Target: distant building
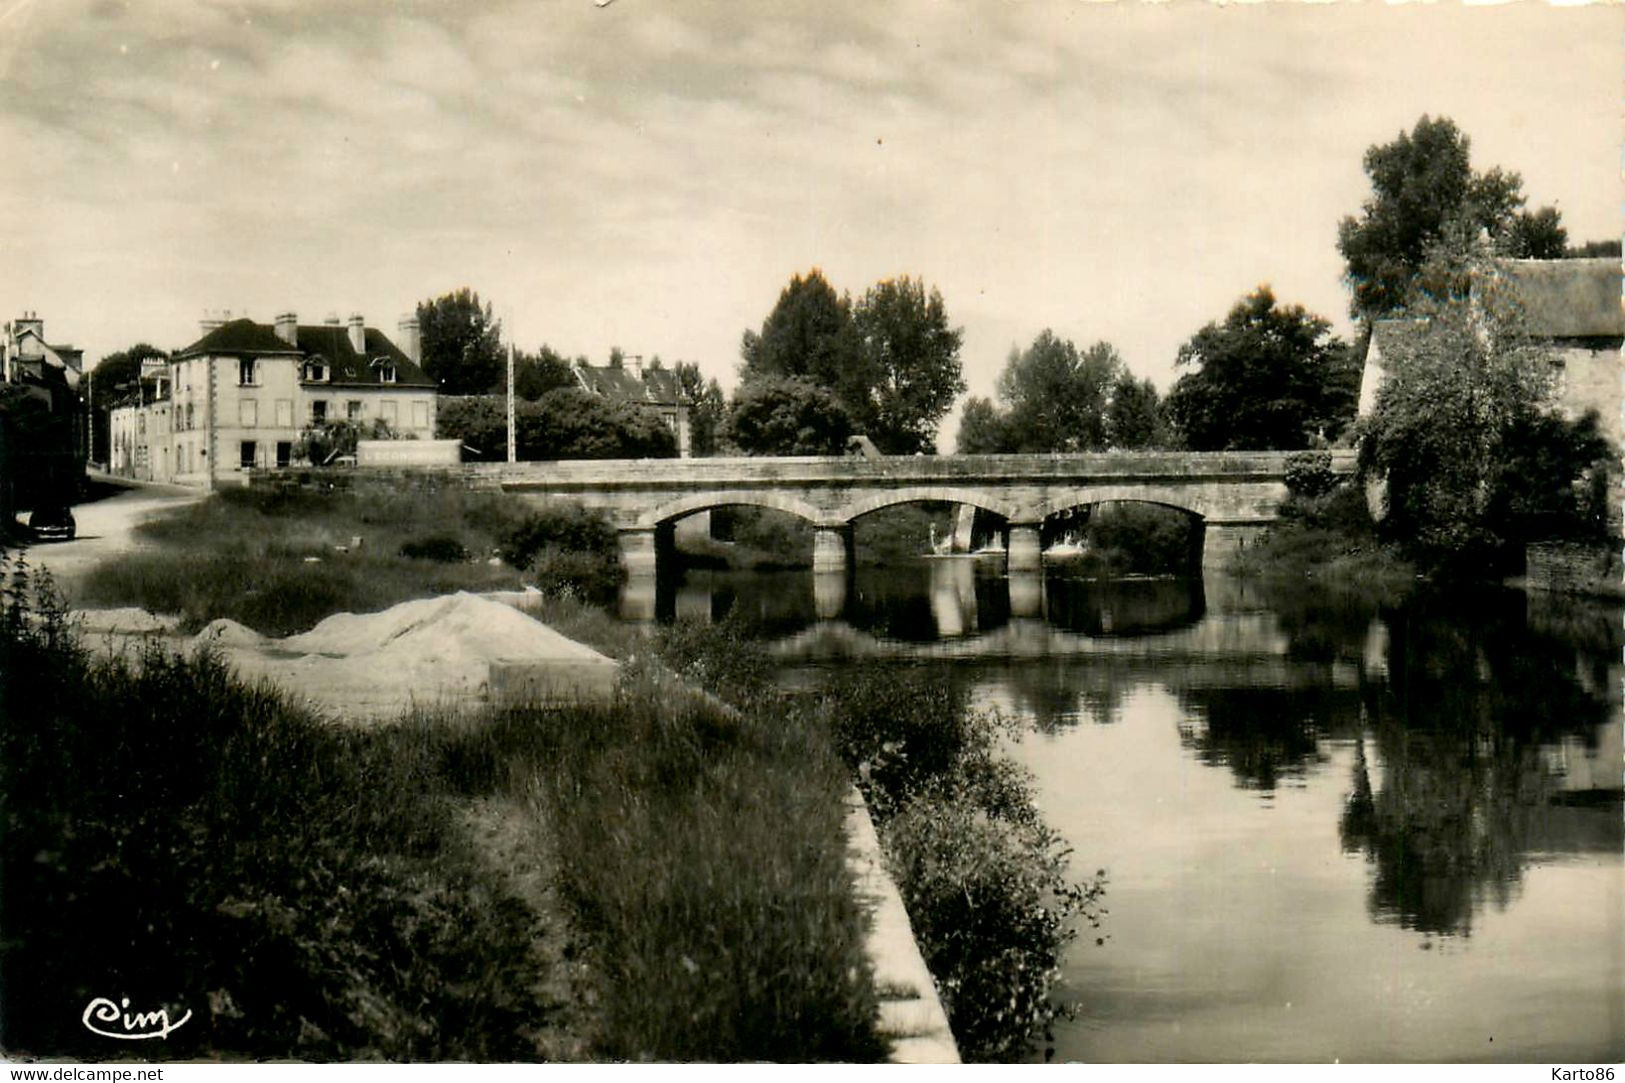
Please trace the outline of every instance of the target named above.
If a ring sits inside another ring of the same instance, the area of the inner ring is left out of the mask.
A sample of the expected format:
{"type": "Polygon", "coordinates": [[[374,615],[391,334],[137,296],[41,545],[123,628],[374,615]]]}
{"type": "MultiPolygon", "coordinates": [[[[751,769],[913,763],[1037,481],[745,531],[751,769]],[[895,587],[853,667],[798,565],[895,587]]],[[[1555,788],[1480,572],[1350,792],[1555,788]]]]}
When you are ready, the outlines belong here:
{"type": "Polygon", "coordinates": [[[5,325],[0,336],[0,384],[12,406],[0,420],[0,516],[9,519],[16,507],[70,502],[82,480],[86,449],[86,416],[80,390],[82,374],[82,350],[45,341],[43,320],[31,311],[5,325]]]}
{"type": "MultiPolygon", "coordinates": [[[[1496,267],[1521,315],[1525,331],[1550,348],[1557,368],[1555,394],[1560,411],[1574,419],[1593,409],[1599,414],[1602,431],[1617,448],[1625,447],[1625,397],[1622,393],[1622,349],[1625,345],[1625,309],[1622,305],[1622,268],[1618,259],[1498,260],[1496,267]]],[[[1386,377],[1384,357],[1393,353],[1406,338],[1427,333],[1425,319],[1388,319],[1375,322],[1362,376],[1359,411],[1363,417],[1375,407],[1377,393],[1386,377]]]]}
{"type": "Polygon", "coordinates": [[[112,411],[113,472],[140,478],[208,487],[240,480],[246,469],[294,466],[301,435],[334,422],[356,423],[364,437],[382,429],[399,438],[432,439],[437,401],[436,386],[420,368],[418,328],[414,317],[400,321],[400,347],[356,314],[342,324],[335,315],[319,325],[300,324],[291,312],[266,325],[247,319],[205,319],[200,339],[171,356],[162,383],[167,392],[155,402],[126,404],[112,411]]]}
{"type": "Polygon", "coordinates": [[[673,433],[677,443],[679,457],[686,458],[692,455],[690,412],[691,404],[675,372],[661,368],[644,368],[639,357],[632,356],[621,366],[594,366],[579,360],[571,367],[578,384],[589,393],[612,401],[632,404],[656,413],[673,433]]]}

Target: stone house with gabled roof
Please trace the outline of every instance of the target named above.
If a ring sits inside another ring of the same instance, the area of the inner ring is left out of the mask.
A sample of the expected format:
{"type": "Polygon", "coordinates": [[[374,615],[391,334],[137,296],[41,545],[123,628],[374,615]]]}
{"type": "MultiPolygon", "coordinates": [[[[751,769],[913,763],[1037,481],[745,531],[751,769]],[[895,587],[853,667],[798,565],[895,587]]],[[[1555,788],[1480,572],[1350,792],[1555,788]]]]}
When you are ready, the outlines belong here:
{"type": "Polygon", "coordinates": [[[571,368],[579,386],[590,394],[613,401],[631,404],[656,413],[672,431],[676,440],[679,457],[686,458],[693,454],[689,411],[691,404],[675,372],[662,368],[645,368],[635,354],[621,365],[593,366],[578,358],[571,368]]]}
{"type": "MultiPolygon", "coordinates": [[[[1622,301],[1622,268],[1618,258],[1546,260],[1497,260],[1494,268],[1526,334],[1548,347],[1555,367],[1555,399],[1559,410],[1574,419],[1593,409],[1598,412],[1602,431],[1618,449],[1625,446],[1624,389],[1625,305],[1622,301]]],[[[1374,323],[1362,378],[1358,413],[1363,417],[1372,410],[1385,375],[1384,356],[1403,349],[1404,339],[1426,333],[1427,322],[1419,319],[1387,319],[1374,323]]]]}
{"type": "Polygon", "coordinates": [[[121,408],[112,426],[134,444],[114,457],[120,471],[147,478],[208,487],[242,480],[245,470],[292,466],[303,433],[335,421],[357,424],[364,436],[382,430],[401,438],[430,439],[434,436],[437,387],[419,366],[416,318],[401,320],[401,347],[355,314],[342,325],[335,315],[322,324],[300,324],[294,314],[285,312],[268,325],[245,318],[204,320],[202,338],[171,355],[167,373],[168,397],[149,405],[121,408]]]}

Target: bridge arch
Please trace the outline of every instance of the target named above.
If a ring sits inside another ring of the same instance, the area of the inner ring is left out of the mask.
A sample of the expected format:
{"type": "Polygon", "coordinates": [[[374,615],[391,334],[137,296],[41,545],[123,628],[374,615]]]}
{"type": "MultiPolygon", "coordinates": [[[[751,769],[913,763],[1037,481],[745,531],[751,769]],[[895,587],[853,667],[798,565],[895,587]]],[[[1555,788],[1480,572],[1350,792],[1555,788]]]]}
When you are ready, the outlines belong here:
{"type": "Polygon", "coordinates": [[[829,518],[828,514],[809,502],[796,497],[780,493],[747,490],[739,491],[720,490],[688,494],[663,503],[637,517],[637,525],[642,528],[652,528],[694,513],[735,505],[744,505],[771,509],[795,515],[811,523],[823,525],[829,518]]]}
{"type": "Polygon", "coordinates": [[[938,502],[967,504],[1008,519],[1016,519],[1022,511],[1014,502],[1000,499],[980,490],[952,486],[930,485],[917,485],[869,493],[839,509],[836,515],[839,520],[848,524],[865,515],[898,505],[921,502],[938,502]]]}
{"type": "Polygon", "coordinates": [[[1030,512],[1032,520],[1041,521],[1068,509],[1110,502],[1136,502],[1153,504],[1173,509],[1203,520],[1211,517],[1214,511],[1213,501],[1198,489],[1191,492],[1171,491],[1167,488],[1135,485],[1093,486],[1051,493],[1030,512]]]}

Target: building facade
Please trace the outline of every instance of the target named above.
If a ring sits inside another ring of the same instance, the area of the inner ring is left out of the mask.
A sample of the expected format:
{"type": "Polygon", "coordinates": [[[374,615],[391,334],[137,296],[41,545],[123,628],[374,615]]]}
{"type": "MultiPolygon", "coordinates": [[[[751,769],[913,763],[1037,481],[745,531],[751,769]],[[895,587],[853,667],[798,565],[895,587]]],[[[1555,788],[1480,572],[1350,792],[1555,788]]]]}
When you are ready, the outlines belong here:
{"type": "Polygon", "coordinates": [[[616,402],[624,402],[655,413],[671,430],[676,440],[679,457],[688,459],[692,453],[690,403],[675,372],[661,368],[644,368],[639,357],[634,356],[626,359],[622,365],[594,366],[578,360],[571,368],[580,388],[591,394],[616,402]]]}
{"type": "Polygon", "coordinates": [[[435,386],[419,366],[417,320],[401,320],[399,346],[356,314],[343,323],[331,316],[322,324],[300,324],[294,313],[284,313],[269,325],[246,319],[204,321],[202,338],[171,356],[157,401],[126,405],[112,411],[112,471],[128,476],[210,488],[243,481],[246,470],[311,465],[302,450],[307,435],[343,424],[354,426],[361,437],[433,438],[437,398],[435,386]]]}

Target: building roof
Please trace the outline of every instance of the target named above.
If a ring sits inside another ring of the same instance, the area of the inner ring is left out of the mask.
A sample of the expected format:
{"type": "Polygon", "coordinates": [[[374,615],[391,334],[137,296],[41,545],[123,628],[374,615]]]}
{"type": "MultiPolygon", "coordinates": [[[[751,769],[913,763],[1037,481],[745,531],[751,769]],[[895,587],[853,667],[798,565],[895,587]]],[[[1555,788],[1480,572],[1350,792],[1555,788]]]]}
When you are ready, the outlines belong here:
{"type": "Polygon", "coordinates": [[[277,335],[274,326],[242,318],[224,323],[174,355],[174,360],[210,355],[253,356],[282,355],[307,360],[318,356],[330,367],[329,384],[341,386],[375,386],[436,387],[434,382],[379,330],[368,326],[364,332],[365,351],[359,353],[352,348],[347,326],[331,324],[297,325],[295,337],[298,346],[291,346],[277,335]],[[395,365],[397,379],[385,384],[381,367],[373,362],[386,358],[395,365]]]}
{"type": "Polygon", "coordinates": [[[1625,337],[1625,309],[1622,305],[1622,274],[1620,260],[1613,258],[1558,260],[1505,260],[1499,264],[1523,313],[1529,333],[1539,338],[1602,338],[1625,337]]]}
{"type": "Polygon", "coordinates": [[[674,406],[687,401],[675,371],[663,369],[644,369],[640,377],[628,368],[611,366],[600,367],[578,364],[573,369],[582,387],[590,393],[615,401],[674,406]]]}

